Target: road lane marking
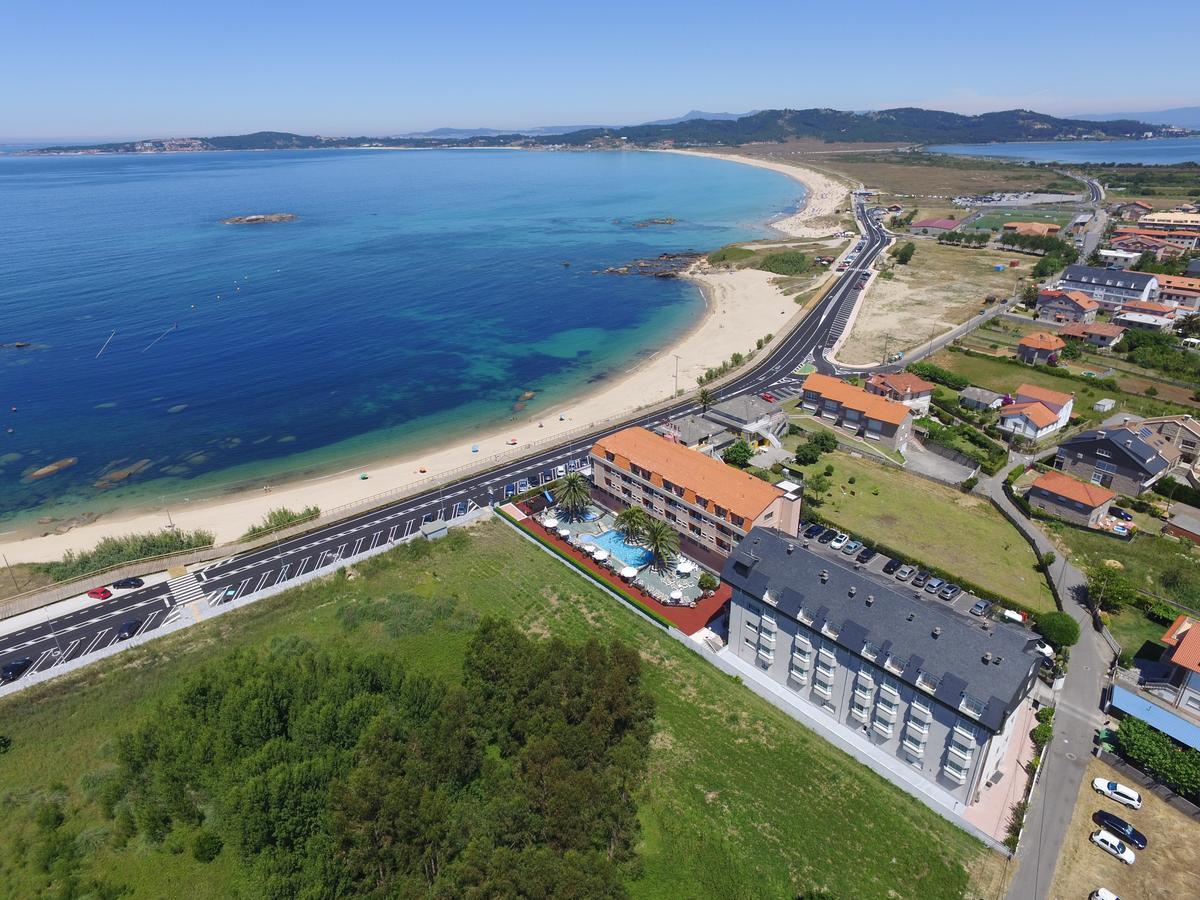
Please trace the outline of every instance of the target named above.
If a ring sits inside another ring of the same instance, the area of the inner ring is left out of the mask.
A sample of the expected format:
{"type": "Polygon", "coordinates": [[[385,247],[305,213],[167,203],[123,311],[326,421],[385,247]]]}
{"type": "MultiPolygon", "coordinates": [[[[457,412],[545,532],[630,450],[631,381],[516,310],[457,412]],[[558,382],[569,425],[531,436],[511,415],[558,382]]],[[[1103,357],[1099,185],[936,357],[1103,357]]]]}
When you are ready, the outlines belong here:
{"type": "Polygon", "coordinates": [[[271,573],[272,572],[268,571],[263,573],[258,583],[251,593],[255,593],[262,589],[264,584],[271,573]]]}
{"type": "Polygon", "coordinates": [[[305,556],[301,561],[296,573],[296,577],[299,577],[303,572],[308,562],[311,558],[311,556],[305,556]]]}
{"type": "Polygon", "coordinates": [[[355,556],[359,553],[359,549],[362,544],[365,540],[365,537],[360,537],[355,543],[351,551],[351,556],[355,556]]]}
{"type": "Polygon", "coordinates": [[[140,635],[149,629],[150,624],[152,623],[155,617],[159,615],[159,611],[156,610],[150,614],[137,631],[137,635],[140,635]]]}
{"type": "Polygon", "coordinates": [[[69,644],[67,648],[53,664],[50,668],[56,667],[65,663],[69,658],[74,649],[82,642],[82,638],[76,639],[69,644]]]}
{"type": "Polygon", "coordinates": [[[104,635],[108,633],[109,628],[105,628],[96,635],[81,655],[87,655],[91,653],[104,635]]]}

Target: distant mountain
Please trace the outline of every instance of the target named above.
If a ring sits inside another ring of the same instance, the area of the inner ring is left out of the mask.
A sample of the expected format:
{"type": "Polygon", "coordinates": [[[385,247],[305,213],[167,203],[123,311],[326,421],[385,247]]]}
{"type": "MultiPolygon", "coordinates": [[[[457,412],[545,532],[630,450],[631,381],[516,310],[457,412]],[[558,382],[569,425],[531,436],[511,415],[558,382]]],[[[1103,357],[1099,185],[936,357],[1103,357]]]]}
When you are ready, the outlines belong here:
{"type": "Polygon", "coordinates": [[[658,120],[642,123],[647,126],[672,125],[699,119],[718,121],[726,121],[735,120],[753,115],[760,111],[754,110],[747,113],[713,113],[693,110],[679,117],[658,120]]]}
{"type": "Polygon", "coordinates": [[[569,126],[542,126],[514,129],[470,128],[460,128],[444,127],[421,132],[411,132],[398,135],[398,137],[414,139],[449,139],[507,135],[517,134],[531,136],[557,135],[580,130],[608,127],[593,125],[571,125],[569,126]]]}
{"type": "Polygon", "coordinates": [[[1163,125],[1167,125],[1194,130],[1200,130],[1200,105],[1190,107],[1181,107],[1152,111],[1130,113],[1096,114],[1088,114],[1076,116],[1077,119],[1092,121],[1107,119],[1131,119],[1163,125]]]}
{"type": "Polygon", "coordinates": [[[766,110],[735,118],[687,118],[668,124],[648,124],[625,127],[597,127],[539,134],[503,133],[487,129],[443,129],[403,137],[327,137],[267,131],[245,135],[157,139],[83,146],[60,146],[31,151],[44,153],[159,152],[370,147],[541,146],[649,146],[669,142],[685,146],[733,146],[758,142],[781,142],[795,138],[845,142],[964,143],[1133,137],[1162,132],[1161,127],[1130,119],[1114,120],[1062,119],[1026,110],[1011,110],[972,116],[913,107],[858,113],[830,109],[766,110]]]}

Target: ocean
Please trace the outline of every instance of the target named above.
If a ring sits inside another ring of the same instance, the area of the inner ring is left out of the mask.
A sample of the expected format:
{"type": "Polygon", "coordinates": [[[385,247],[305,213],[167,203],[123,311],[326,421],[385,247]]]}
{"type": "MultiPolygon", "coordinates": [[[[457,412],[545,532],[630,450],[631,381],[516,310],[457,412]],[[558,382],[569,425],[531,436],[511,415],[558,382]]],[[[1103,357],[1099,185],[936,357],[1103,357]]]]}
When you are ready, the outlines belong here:
{"type": "Polygon", "coordinates": [[[201,499],[236,487],[349,466],[451,442],[553,406],[630,367],[691,325],[704,307],[698,289],[679,280],[603,274],[603,269],[666,252],[707,249],[771,234],[766,222],[795,209],[803,189],[782,174],[727,162],[665,153],[465,151],[313,151],[0,158],[0,511],[0,532],[35,518],[113,509],[170,498],[201,499]],[[222,218],[260,213],[294,213],[296,221],[224,226],[222,218]],[[74,462],[40,478],[31,475],[64,459],[74,462]]]}
{"type": "Polygon", "coordinates": [[[1041,142],[945,145],[929,146],[928,151],[958,155],[999,157],[1041,162],[1082,163],[1136,163],[1148,165],[1161,165],[1188,162],[1200,162],[1200,138],[1177,138],[1173,139],[1135,140],[1041,142]]]}

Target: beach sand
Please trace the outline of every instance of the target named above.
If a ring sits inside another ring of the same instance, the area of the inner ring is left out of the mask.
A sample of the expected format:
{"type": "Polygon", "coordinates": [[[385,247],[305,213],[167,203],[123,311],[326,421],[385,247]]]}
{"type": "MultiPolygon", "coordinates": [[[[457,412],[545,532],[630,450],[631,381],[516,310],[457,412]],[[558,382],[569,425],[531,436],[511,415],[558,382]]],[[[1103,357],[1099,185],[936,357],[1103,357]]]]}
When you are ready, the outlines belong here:
{"type": "MultiPolygon", "coordinates": [[[[298,509],[315,504],[326,512],[384,492],[398,490],[471,466],[489,467],[489,459],[500,454],[522,454],[525,448],[617,419],[671,397],[675,393],[678,355],[678,386],[682,392],[695,392],[697,376],[738,352],[753,350],[759,337],[781,333],[797,315],[795,301],[774,287],[775,276],[760,271],[714,269],[701,261],[686,276],[701,287],[707,302],[704,316],[674,343],[589,394],[504,429],[473,437],[453,446],[368,466],[369,480],[359,480],[359,468],[274,486],[269,494],[259,489],[170,510],[176,527],[187,530],[202,528],[214,532],[219,543],[233,541],[277,506],[298,509]],[[478,453],[471,453],[471,444],[478,444],[478,453]]],[[[65,552],[87,550],[106,536],[155,531],[163,526],[163,511],[142,509],[111,513],[62,534],[6,537],[0,548],[10,562],[37,562],[60,558],[65,552]]],[[[719,155],[725,159],[779,171],[804,184],[809,193],[801,211],[771,225],[787,235],[798,237],[822,236],[830,231],[813,225],[814,220],[828,219],[845,197],[847,189],[826,176],[807,169],[731,155],[719,155]]]]}

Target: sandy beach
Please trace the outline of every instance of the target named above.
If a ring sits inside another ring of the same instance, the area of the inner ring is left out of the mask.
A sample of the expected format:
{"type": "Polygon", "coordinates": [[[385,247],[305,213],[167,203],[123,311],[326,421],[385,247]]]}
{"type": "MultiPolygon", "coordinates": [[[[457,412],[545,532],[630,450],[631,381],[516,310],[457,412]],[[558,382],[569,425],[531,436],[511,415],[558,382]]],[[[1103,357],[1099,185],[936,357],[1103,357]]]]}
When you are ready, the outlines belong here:
{"type": "MultiPolygon", "coordinates": [[[[359,468],[277,486],[269,493],[257,490],[170,510],[176,527],[188,530],[202,528],[214,532],[219,542],[233,541],[272,509],[283,506],[297,509],[314,504],[326,511],[388,491],[397,490],[474,464],[483,469],[489,458],[628,415],[635,410],[669,398],[675,393],[677,356],[679,390],[694,393],[698,375],[737,352],[747,353],[766,334],[779,334],[797,315],[798,306],[773,285],[775,276],[756,270],[714,270],[701,260],[686,276],[700,286],[706,299],[706,311],[694,327],[669,346],[589,394],[500,431],[478,435],[442,449],[369,466],[369,480],[359,480],[359,468]]],[[[157,530],[163,526],[162,510],[139,510],[105,515],[96,521],[61,534],[5,539],[0,548],[10,562],[34,562],[60,558],[65,552],[89,549],[106,536],[157,530]]],[[[772,225],[781,232],[796,237],[816,237],[830,233],[824,223],[845,199],[847,188],[832,179],[808,169],[732,155],[718,155],[723,159],[776,170],[802,183],[808,192],[802,210],[772,225]]]]}

